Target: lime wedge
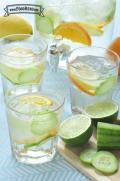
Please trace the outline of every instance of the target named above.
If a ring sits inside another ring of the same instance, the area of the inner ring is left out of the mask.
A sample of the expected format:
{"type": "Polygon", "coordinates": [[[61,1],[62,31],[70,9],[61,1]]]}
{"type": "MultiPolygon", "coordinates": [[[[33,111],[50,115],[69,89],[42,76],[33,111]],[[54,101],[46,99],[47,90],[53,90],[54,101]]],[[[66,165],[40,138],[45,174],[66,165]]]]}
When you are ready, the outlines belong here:
{"type": "Polygon", "coordinates": [[[32,133],[38,135],[42,135],[43,133],[43,135],[47,133],[52,133],[52,131],[56,128],[57,130],[58,124],[58,119],[56,113],[50,112],[46,110],[46,112],[45,110],[42,114],[42,112],[35,116],[33,120],[31,125],[31,129],[32,133]]]}
{"type": "Polygon", "coordinates": [[[95,92],[97,92],[94,94],[99,95],[102,96],[100,95],[105,95],[107,93],[115,86],[116,82],[117,81],[116,76],[113,76],[109,77],[97,87],[95,92]]]}
{"type": "Polygon", "coordinates": [[[86,143],[89,139],[92,134],[92,125],[90,117],[86,116],[87,115],[78,114],[76,115],[74,115],[68,118],[61,124],[60,128],[59,135],[63,141],[67,144],[74,145],[80,145],[86,143]]]}
{"type": "Polygon", "coordinates": [[[109,122],[107,123],[115,121],[117,119],[118,111],[119,110],[118,105],[114,102],[110,100],[103,100],[105,101],[96,102],[92,104],[87,105],[85,108],[84,108],[87,113],[91,118],[96,126],[97,122],[109,122]]]}

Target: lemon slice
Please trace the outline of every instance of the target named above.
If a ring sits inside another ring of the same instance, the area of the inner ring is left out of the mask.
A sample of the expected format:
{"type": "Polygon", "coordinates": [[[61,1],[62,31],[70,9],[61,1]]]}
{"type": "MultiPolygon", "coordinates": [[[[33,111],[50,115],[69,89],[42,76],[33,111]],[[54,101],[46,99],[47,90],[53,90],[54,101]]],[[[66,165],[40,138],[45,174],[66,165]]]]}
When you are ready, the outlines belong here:
{"type": "Polygon", "coordinates": [[[103,25],[101,24],[95,24],[84,22],[79,22],[79,25],[83,26],[87,32],[91,35],[102,35],[103,34],[103,30],[102,29],[103,25]]]}
{"type": "Polygon", "coordinates": [[[26,95],[21,97],[20,96],[20,101],[25,102],[23,103],[28,103],[36,105],[46,105],[50,106],[53,105],[53,101],[47,97],[38,95],[26,95]]]}

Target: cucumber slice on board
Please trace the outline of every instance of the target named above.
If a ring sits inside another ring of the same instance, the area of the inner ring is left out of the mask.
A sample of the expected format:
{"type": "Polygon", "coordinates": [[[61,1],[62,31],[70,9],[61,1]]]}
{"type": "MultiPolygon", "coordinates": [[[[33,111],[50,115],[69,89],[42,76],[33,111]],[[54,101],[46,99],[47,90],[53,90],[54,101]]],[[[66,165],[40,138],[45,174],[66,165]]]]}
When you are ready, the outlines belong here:
{"type": "Polygon", "coordinates": [[[111,174],[117,171],[118,169],[118,161],[116,157],[111,152],[105,151],[101,151],[97,152],[94,156],[92,160],[92,164],[97,170],[102,172],[103,173],[107,174],[111,174]]]}
{"type": "Polygon", "coordinates": [[[120,126],[118,125],[111,124],[99,122],[97,126],[97,149],[100,150],[107,149],[111,149],[115,150],[116,149],[120,149],[120,126]]]}
{"type": "Polygon", "coordinates": [[[67,118],[61,125],[60,128],[59,135],[63,141],[67,144],[72,145],[81,145],[87,142],[91,136],[92,134],[92,123],[90,117],[86,116],[87,115],[78,114],[67,118]]]}
{"type": "Polygon", "coordinates": [[[80,159],[83,163],[88,164],[92,164],[92,159],[95,154],[96,154],[96,150],[91,148],[87,149],[86,149],[82,151],[80,155],[80,159]]]}
{"type": "Polygon", "coordinates": [[[84,108],[86,112],[91,118],[95,126],[97,125],[97,122],[105,122],[112,123],[117,119],[118,113],[118,109],[119,111],[118,105],[114,102],[110,100],[103,100],[105,101],[101,101],[93,103],[88,105],[84,108]]]}

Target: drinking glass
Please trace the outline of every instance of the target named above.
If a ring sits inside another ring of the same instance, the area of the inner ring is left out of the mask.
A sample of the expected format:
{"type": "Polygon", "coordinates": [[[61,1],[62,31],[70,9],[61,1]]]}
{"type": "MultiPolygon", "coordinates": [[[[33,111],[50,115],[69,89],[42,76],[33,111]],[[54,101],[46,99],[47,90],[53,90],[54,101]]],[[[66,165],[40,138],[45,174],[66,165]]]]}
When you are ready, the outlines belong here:
{"type": "Polygon", "coordinates": [[[20,162],[30,164],[39,164],[50,161],[52,160],[55,154],[56,150],[56,137],[59,127],[61,116],[63,111],[64,99],[63,97],[52,90],[41,90],[40,85],[36,84],[26,85],[15,86],[14,89],[9,90],[9,94],[6,94],[6,104],[7,118],[8,124],[11,143],[12,152],[16,159],[20,162]]]}
{"type": "Polygon", "coordinates": [[[2,75],[2,79],[4,92],[10,89],[10,87],[14,86],[15,85],[19,85],[29,83],[39,83],[41,82],[43,73],[45,69],[46,59],[47,49],[47,45],[45,41],[38,37],[37,38],[32,35],[14,34],[5,37],[0,40],[0,71],[2,75]]]}
{"type": "Polygon", "coordinates": [[[76,49],[75,49],[69,53],[68,59],[67,62],[67,71],[71,84],[71,107],[73,112],[78,112],[86,107],[87,105],[106,100],[111,100],[112,98],[113,92],[116,85],[118,73],[119,59],[118,55],[112,51],[110,50],[98,47],[81,47],[76,49]]]}

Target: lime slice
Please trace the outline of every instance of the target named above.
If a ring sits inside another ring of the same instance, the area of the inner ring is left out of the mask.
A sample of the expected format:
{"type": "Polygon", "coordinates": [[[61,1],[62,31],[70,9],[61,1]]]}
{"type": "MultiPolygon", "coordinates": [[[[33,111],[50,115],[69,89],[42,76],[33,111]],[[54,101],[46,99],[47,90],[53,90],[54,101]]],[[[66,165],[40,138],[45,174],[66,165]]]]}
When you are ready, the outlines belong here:
{"type": "Polygon", "coordinates": [[[118,169],[118,161],[116,157],[111,152],[105,151],[100,151],[96,153],[92,160],[92,165],[98,170],[106,174],[111,174],[117,171],[118,169]]]}
{"type": "Polygon", "coordinates": [[[85,107],[84,108],[87,113],[91,118],[96,126],[97,122],[109,122],[107,123],[111,122],[111,123],[115,120],[117,119],[118,111],[119,110],[118,105],[114,102],[110,100],[106,101],[108,100],[103,100],[105,101],[96,102],[92,104],[90,104],[85,107]]]}
{"type": "Polygon", "coordinates": [[[22,96],[18,99],[21,99],[19,100],[25,103],[28,103],[36,105],[46,105],[50,106],[53,105],[53,101],[49,98],[44,96],[38,95],[24,95],[26,96],[22,96]]]}
{"type": "Polygon", "coordinates": [[[95,154],[96,154],[96,150],[91,148],[87,149],[86,149],[81,152],[80,156],[80,160],[84,163],[88,164],[92,164],[92,159],[95,154]]]}
{"type": "Polygon", "coordinates": [[[95,92],[97,92],[94,94],[99,95],[102,96],[100,95],[105,95],[107,93],[115,86],[116,82],[117,81],[116,76],[113,76],[109,77],[97,87],[95,92]]]}
{"type": "Polygon", "coordinates": [[[56,113],[50,112],[46,110],[45,112],[45,109],[42,113],[42,110],[40,114],[39,112],[39,115],[36,115],[33,120],[31,126],[31,130],[33,134],[40,135],[48,133],[48,134],[53,132],[51,131],[55,130],[55,127],[57,130],[58,124],[58,119],[56,113]]]}
{"type": "Polygon", "coordinates": [[[92,134],[92,125],[91,120],[88,116],[80,114],[76,115],[74,115],[68,118],[61,124],[60,128],[59,135],[64,142],[71,145],[80,145],[86,143],[89,139],[92,134]]]}

